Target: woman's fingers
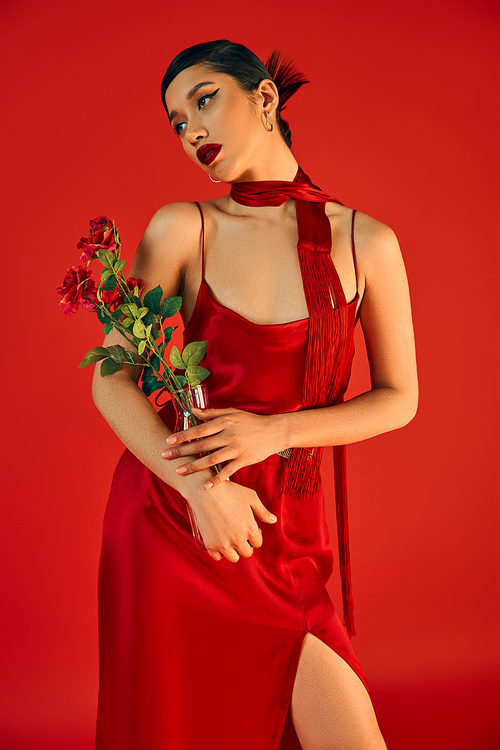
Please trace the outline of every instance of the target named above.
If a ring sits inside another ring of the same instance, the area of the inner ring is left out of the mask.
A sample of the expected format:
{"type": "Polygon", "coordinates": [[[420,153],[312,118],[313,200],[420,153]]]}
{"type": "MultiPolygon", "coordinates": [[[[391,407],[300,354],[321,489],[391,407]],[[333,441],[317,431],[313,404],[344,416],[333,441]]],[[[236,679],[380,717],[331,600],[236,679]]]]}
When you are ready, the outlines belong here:
{"type": "Polygon", "coordinates": [[[222,555],[219,551],[210,549],[208,549],[209,554],[213,559],[217,561],[221,560],[223,556],[222,555]]]}
{"type": "Polygon", "coordinates": [[[233,547],[228,547],[226,548],[222,548],[222,553],[229,561],[234,563],[239,561],[240,557],[239,552],[233,547]]]}
{"type": "Polygon", "coordinates": [[[180,466],[176,469],[176,473],[180,475],[187,475],[228,461],[232,462],[225,466],[221,471],[214,479],[218,478],[224,471],[224,476],[216,483],[219,483],[230,476],[241,467],[231,460],[232,452],[228,449],[221,449],[212,454],[206,455],[191,462],[180,466]]]}
{"type": "Polygon", "coordinates": [[[235,461],[230,460],[226,459],[219,459],[212,464],[212,466],[216,464],[219,465],[225,460],[226,462],[224,466],[210,479],[205,482],[204,489],[209,490],[222,484],[230,478],[241,466],[235,461]]]}
{"type": "Polygon", "coordinates": [[[167,445],[177,445],[221,432],[226,424],[226,422],[221,412],[228,413],[234,413],[235,410],[204,410],[192,409],[200,415],[207,413],[206,418],[210,421],[205,421],[193,427],[174,433],[167,438],[167,445]],[[218,412],[218,417],[209,417],[207,412],[218,412]]]}
{"type": "Polygon", "coordinates": [[[231,562],[237,562],[241,557],[248,558],[252,556],[254,548],[258,548],[262,546],[263,542],[263,536],[262,531],[258,526],[257,529],[248,535],[248,539],[240,544],[220,548],[221,551],[214,549],[208,549],[209,553],[214,560],[221,560],[223,556],[231,562]]]}
{"type": "Polygon", "coordinates": [[[277,516],[271,513],[264,505],[261,500],[257,497],[254,503],[251,504],[252,509],[255,517],[264,522],[273,524],[277,522],[277,516]]]}
{"type": "Polygon", "coordinates": [[[262,530],[258,526],[255,531],[250,534],[248,538],[248,543],[254,548],[258,548],[262,546],[263,541],[263,537],[262,530]]]}
{"type": "Polygon", "coordinates": [[[217,409],[213,408],[209,408],[201,409],[191,404],[192,411],[197,417],[206,421],[210,421],[218,417],[223,416],[240,411],[240,410],[233,408],[217,409]]]}
{"type": "Polygon", "coordinates": [[[204,438],[200,438],[195,441],[167,447],[161,452],[161,456],[166,459],[170,459],[185,456],[189,456],[210,451],[214,451],[226,446],[221,439],[220,434],[209,436],[204,438]]]}

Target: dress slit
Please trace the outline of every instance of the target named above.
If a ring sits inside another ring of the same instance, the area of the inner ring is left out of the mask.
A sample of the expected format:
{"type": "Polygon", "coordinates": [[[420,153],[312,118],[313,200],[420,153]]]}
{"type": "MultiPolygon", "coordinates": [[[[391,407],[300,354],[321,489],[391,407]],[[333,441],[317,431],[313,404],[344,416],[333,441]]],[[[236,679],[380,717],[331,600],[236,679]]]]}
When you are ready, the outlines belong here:
{"type": "Polygon", "coordinates": [[[280,722],[279,736],[279,742],[273,750],[303,750],[294,727],[291,712],[291,703],[294,685],[306,636],[309,633],[317,638],[338,656],[343,662],[348,665],[361,683],[367,692],[368,696],[371,700],[370,692],[364,676],[360,675],[349,661],[326,641],[311,630],[307,630],[300,636],[298,651],[294,656],[293,664],[289,669],[290,679],[286,689],[286,707],[285,720],[280,722]]]}

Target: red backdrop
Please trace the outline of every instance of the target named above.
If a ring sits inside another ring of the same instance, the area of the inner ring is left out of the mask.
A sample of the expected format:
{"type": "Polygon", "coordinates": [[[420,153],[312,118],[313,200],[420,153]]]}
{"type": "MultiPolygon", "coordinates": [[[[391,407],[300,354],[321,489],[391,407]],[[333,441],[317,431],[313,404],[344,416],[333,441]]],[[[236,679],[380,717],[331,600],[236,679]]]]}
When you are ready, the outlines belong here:
{"type": "MultiPolygon", "coordinates": [[[[3,368],[3,504],[0,553],[2,575],[0,739],[2,750],[91,750],[97,692],[97,573],[102,519],[113,469],[122,447],[91,403],[89,371],[76,369],[85,351],[101,342],[101,329],[93,315],[61,316],[55,291],[69,265],[78,261],[76,245],[90,218],[103,213],[116,218],[129,261],[153,212],[168,201],[213,198],[220,190],[186,159],[167,126],[158,90],[169,59],[189,44],[224,37],[243,42],[263,57],[277,46],[292,56],[311,81],[288,106],[297,158],[315,182],[344,202],[389,224],[399,236],[410,279],[419,361],[421,402],[417,418],[406,428],[348,448],[353,568],[358,632],[353,644],[371,683],[377,711],[391,750],[433,749],[488,750],[500,746],[495,690],[499,674],[497,561],[499,517],[497,498],[498,338],[494,324],[498,270],[498,47],[500,11],[494,0],[352,1],[339,3],[199,2],[170,4],[159,0],[125,4],[120,0],[21,0],[1,5],[2,96],[7,105],[3,119],[3,368]]],[[[368,388],[366,360],[358,330],[358,354],[351,394],[368,388]]],[[[330,592],[339,603],[336,571],[330,592]]]]}

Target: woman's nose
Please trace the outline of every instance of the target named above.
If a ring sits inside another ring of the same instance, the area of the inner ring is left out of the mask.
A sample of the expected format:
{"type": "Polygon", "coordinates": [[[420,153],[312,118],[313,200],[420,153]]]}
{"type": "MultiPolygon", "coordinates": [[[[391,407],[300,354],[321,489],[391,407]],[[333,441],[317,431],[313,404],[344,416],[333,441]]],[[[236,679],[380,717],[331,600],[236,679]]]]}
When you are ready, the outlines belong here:
{"type": "Polygon", "coordinates": [[[196,123],[194,122],[190,124],[188,132],[186,135],[187,139],[191,144],[195,146],[202,140],[208,136],[208,132],[200,122],[196,123]]]}

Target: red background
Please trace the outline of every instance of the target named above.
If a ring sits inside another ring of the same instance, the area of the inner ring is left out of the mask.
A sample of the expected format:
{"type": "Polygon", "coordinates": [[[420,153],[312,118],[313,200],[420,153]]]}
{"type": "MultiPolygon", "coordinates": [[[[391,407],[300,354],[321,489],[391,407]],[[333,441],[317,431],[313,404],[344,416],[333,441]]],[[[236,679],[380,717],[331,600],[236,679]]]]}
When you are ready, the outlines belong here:
{"type": "MultiPolygon", "coordinates": [[[[243,42],[263,57],[280,46],[312,81],[288,106],[296,157],[315,182],[344,202],[389,224],[399,237],[410,278],[422,400],[416,419],[405,428],[348,448],[352,553],[358,635],[353,643],[370,681],[381,724],[391,750],[446,748],[484,750],[499,748],[498,547],[498,336],[495,321],[498,278],[498,94],[500,9],[493,0],[439,0],[412,2],[352,0],[348,3],[191,2],[171,4],[157,0],[138,4],[120,1],[4,0],[0,9],[4,112],[2,319],[3,359],[3,509],[1,520],[0,566],[2,571],[0,745],[3,750],[91,750],[93,741],[97,688],[97,573],[102,519],[112,472],[122,446],[92,405],[89,370],[76,369],[84,353],[102,340],[94,315],[61,316],[55,291],[67,267],[78,260],[76,245],[90,218],[103,213],[116,219],[129,261],[154,210],[173,199],[209,199],[220,192],[184,155],[168,128],[159,95],[161,76],[174,54],[193,43],[224,37],[243,42]]],[[[358,355],[351,393],[368,388],[366,361],[358,329],[358,355]]],[[[339,604],[337,570],[330,591],[339,604]]]]}

